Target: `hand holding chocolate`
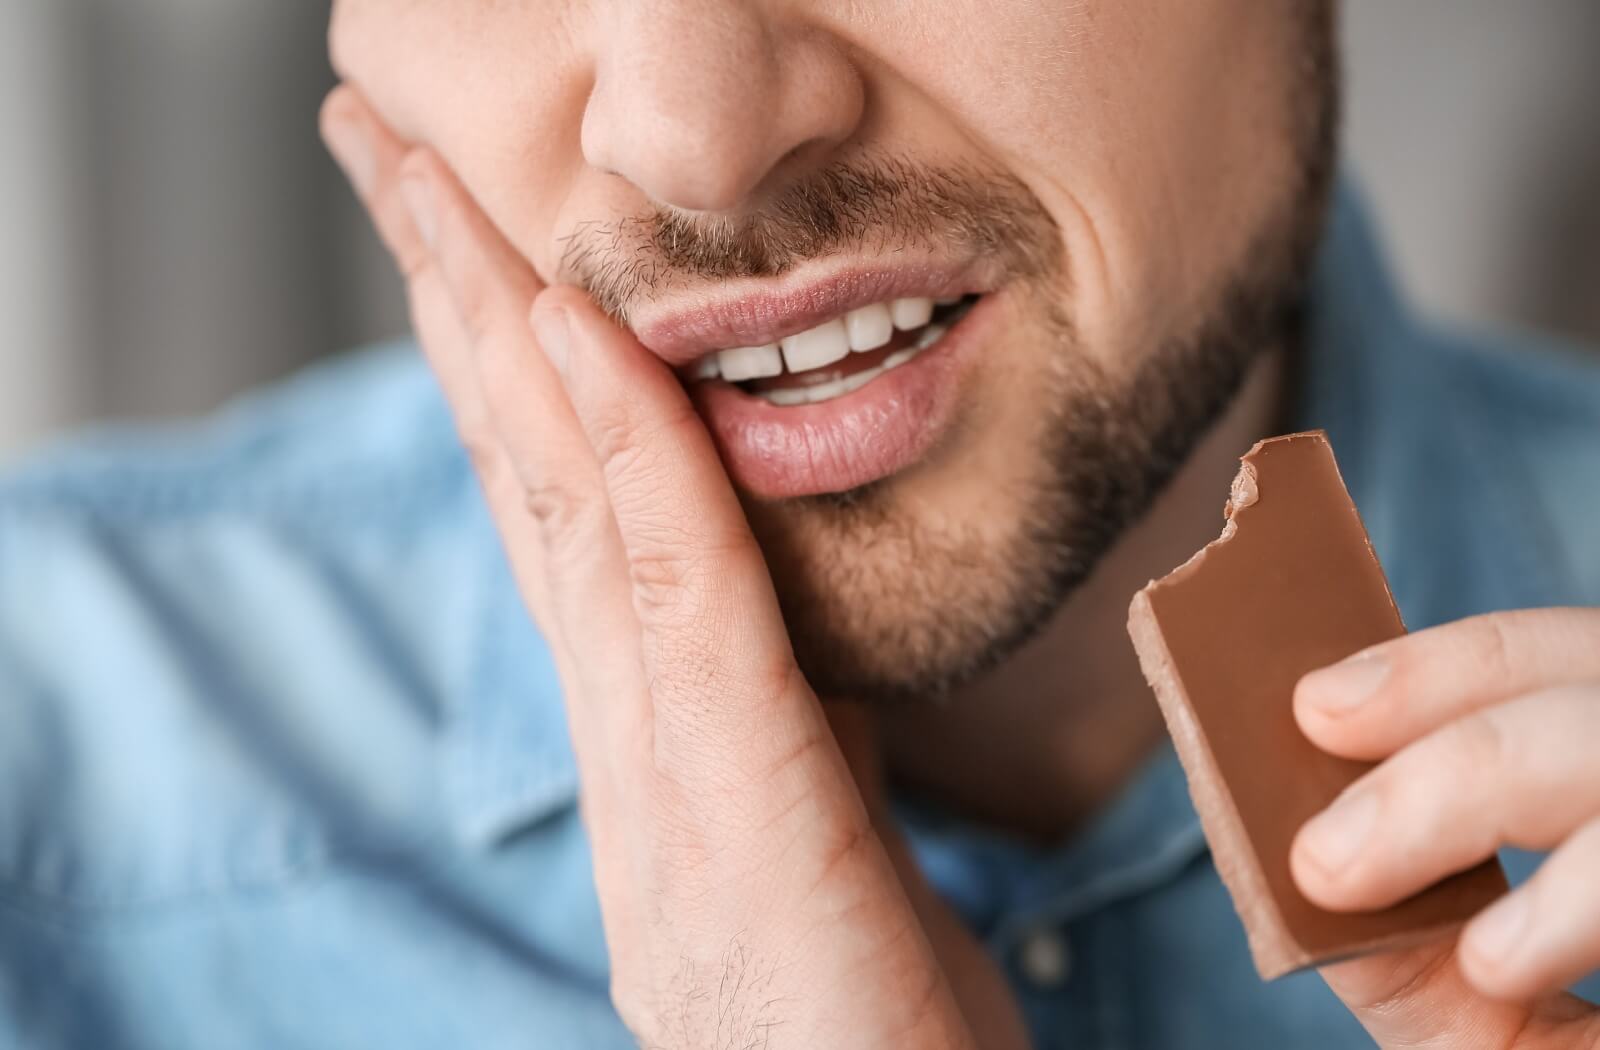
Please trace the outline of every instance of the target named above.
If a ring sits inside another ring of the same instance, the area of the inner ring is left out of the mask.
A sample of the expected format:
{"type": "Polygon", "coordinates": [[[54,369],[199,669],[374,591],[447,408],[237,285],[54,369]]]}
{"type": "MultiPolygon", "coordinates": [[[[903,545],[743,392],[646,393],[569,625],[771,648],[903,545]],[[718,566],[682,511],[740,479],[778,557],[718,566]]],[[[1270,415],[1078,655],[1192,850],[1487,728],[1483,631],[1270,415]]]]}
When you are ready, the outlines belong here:
{"type": "Polygon", "coordinates": [[[1262,440],[1244,457],[1229,500],[1223,534],[1183,565],[1134,596],[1128,628],[1171,732],[1220,875],[1244,924],[1257,968],[1264,979],[1344,958],[1402,947],[1452,930],[1507,891],[1504,875],[1492,859],[1379,912],[1338,913],[1319,908],[1298,891],[1289,867],[1290,848],[1297,830],[1373,766],[1328,754],[1311,744],[1296,724],[1291,703],[1296,682],[1305,674],[1406,632],[1399,613],[1323,431],[1262,440]]]}

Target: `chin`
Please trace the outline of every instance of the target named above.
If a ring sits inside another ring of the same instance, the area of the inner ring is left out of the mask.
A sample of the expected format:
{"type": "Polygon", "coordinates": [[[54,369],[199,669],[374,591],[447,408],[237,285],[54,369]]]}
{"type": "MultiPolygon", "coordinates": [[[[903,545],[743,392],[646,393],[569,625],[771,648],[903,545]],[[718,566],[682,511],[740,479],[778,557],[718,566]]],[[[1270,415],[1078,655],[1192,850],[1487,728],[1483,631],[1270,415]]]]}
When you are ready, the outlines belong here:
{"type": "Polygon", "coordinates": [[[982,348],[998,361],[965,387],[943,440],[918,464],[858,488],[788,500],[746,500],[751,522],[767,557],[801,670],[824,698],[892,702],[935,701],[1002,662],[1040,630],[1154,500],[1236,396],[1252,364],[1266,349],[1298,343],[1304,270],[1280,265],[1268,275],[1248,270],[1226,285],[1203,322],[1146,350],[1137,366],[1118,377],[1097,363],[1104,357],[1080,342],[1065,312],[1044,288],[1015,298],[1005,341],[982,348]]]}

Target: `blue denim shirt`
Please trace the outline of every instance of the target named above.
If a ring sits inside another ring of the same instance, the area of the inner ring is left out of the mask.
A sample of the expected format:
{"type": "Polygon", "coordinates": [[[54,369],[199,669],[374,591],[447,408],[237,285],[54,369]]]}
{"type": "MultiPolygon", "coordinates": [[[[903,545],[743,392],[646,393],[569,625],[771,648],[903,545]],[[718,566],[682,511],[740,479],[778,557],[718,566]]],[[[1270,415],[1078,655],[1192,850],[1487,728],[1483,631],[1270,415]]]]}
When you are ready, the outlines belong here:
{"type": "MultiPolygon", "coordinates": [[[[608,1003],[606,955],[556,678],[548,651],[523,609],[441,397],[413,350],[397,346],[328,363],[194,425],[102,430],[12,470],[0,488],[0,1046],[99,1048],[606,1048],[632,1045],[608,1003]]],[[[1298,423],[1326,427],[1412,627],[1497,608],[1600,601],[1600,363],[1522,340],[1468,341],[1409,320],[1389,288],[1355,202],[1339,205],[1320,269],[1298,423]]],[[[1008,969],[1042,1049],[1081,1048],[1355,1047],[1371,1044],[1314,973],[1259,982],[1171,754],[1162,750],[1084,832],[1053,850],[1037,851],[907,806],[907,829],[930,876],[1008,969]]]]}

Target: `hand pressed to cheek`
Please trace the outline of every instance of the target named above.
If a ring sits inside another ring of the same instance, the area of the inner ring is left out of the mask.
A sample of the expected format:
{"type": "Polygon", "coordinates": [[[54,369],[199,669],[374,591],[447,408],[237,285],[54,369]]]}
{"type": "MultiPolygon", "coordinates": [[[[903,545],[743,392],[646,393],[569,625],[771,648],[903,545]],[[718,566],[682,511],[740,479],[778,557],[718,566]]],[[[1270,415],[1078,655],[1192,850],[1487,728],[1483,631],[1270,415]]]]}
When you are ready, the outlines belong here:
{"type": "MultiPolygon", "coordinates": [[[[523,593],[551,645],[564,681],[576,681],[578,669],[546,586],[544,566],[549,519],[578,502],[565,497],[566,489],[601,491],[598,468],[557,379],[532,344],[525,317],[540,286],[523,261],[499,237],[435,155],[401,142],[352,87],[339,87],[325,104],[323,123],[328,144],[345,168],[406,279],[415,331],[449,403],[463,443],[479,475],[523,593]]],[[[586,555],[602,554],[606,532],[600,527],[586,529],[586,555]]]]}
{"type": "Polygon", "coordinates": [[[578,765],[618,1009],[645,1044],[722,1042],[722,1015],[695,1016],[703,987],[677,987],[686,966],[705,975],[734,948],[774,975],[754,1008],[793,1045],[968,1047],[972,1041],[941,964],[960,974],[991,1046],[1022,1046],[1026,1037],[988,960],[955,922],[931,920],[944,947],[936,955],[887,854],[814,695],[796,668],[766,566],[712,445],[675,375],[572,288],[543,292],[532,270],[437,154],[401,143],[353,90],[341,89],[328,107],[351,122],[329,134],[407,279],[417,330],[481,477],[518,581],[557,658],[578,765]],[[818,974],[852,974],[847,984],[818,985],[818,974]],[[338,136],[348,125],[359,133],[352,143],[338,136]]]}

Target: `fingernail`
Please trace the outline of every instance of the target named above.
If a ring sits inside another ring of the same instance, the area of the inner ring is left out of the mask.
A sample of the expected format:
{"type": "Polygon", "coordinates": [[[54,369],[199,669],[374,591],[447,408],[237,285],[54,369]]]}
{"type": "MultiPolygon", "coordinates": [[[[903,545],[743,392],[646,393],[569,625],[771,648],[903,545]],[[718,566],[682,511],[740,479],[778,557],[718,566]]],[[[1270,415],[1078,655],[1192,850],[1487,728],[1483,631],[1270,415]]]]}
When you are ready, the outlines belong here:
{"type": "Polygon", "coordinates": [[[329,122],[325,135],[329,151],[341,168],[359,196],[365,197],[370,194],[376,175],[374,154],[364,128],[354,119],[342,119],[329,122]]]}
{"type": "Polygon", "coordinates": [[[1316,707],[1327,712],[1341,712],[1353,710],[1375,695],[1390,673],[1390,661],[1383,655],[1369,650],[1354,655],[1341,662],[1308,674],[1303,683],[1307,698],[1316,707]]]}
{"type": "Polygon", "coordinates": [[[1529,921],[1531,909],[1526,892],[1513,893],[1499,901],[1473,922],[1467,934],[1472,951],[1486,960],[1499,962],[1511,953],[1529,921]]]}
{"type": "Polygon", "coordinates": [[[535,309],[532,321],[537,340],[541,348],[558,372],[565,377],[570,335],[569,321],[565,309],[553,308],[535,309]]]}
{"type": "Polygon", "coordinates": [[[435,246],[437,234],[437,223],[435,201],[432,188],[422,176],[410,175],[401,182],[401,193],[418,235],[430,250],[435,246]]]}
{"type": "Polygon", "coordinates": [[[1378,816],[1378,798],[1372,790],[1359,790],[1339,798],[1325,811],[1307,824],[1301,835],[1301,847],[1318,867],[1328,874],[1338,873],[1351,865],[1361,852],[1371,835],[1378,816]]]}

